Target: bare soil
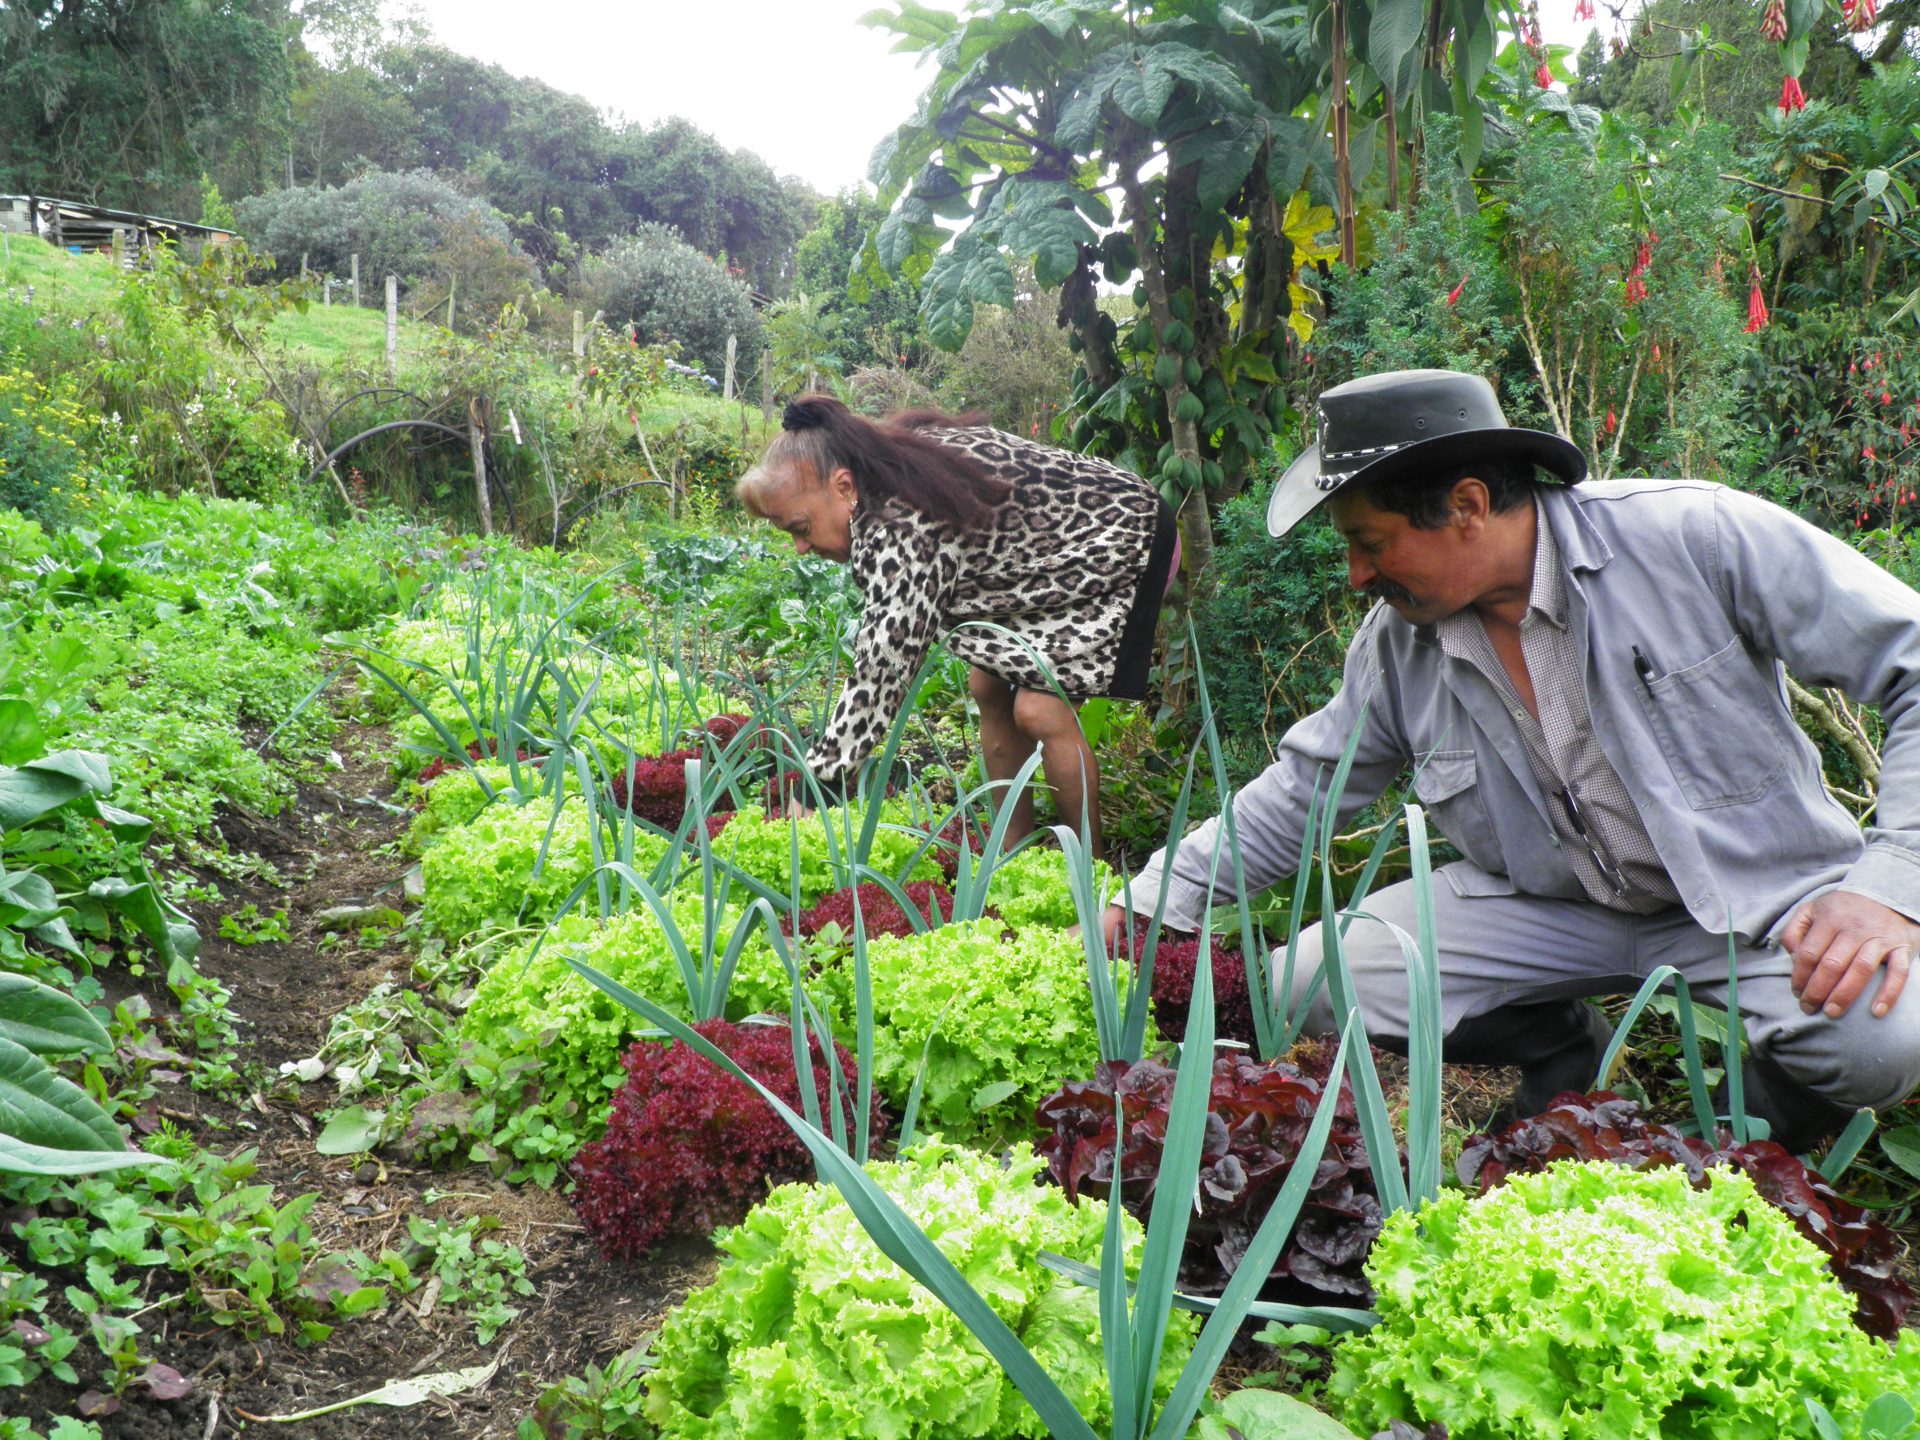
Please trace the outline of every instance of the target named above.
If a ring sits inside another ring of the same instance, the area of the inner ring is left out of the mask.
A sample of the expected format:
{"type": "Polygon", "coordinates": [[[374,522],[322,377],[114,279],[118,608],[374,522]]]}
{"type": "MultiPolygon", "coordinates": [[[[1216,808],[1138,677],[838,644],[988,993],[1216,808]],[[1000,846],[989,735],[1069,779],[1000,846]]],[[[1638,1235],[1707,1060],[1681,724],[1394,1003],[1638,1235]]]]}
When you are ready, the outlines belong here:
{"type": "MultiPolygon", "coordinates": [[[[229,987],[251,1093],[237,1103],[194,1091],[184,1083],[159,1086],[156,1110],[220,1154],[256,1146],[259,1182],[273,1185],[277,1204],[312,1191],[319,1196],[308,1216],[319,1251],[403,1249],[408,1217],[491,1216],[500,1223],[492,1237],[520,1246],[537,1293],[515,1299],[521,1313],[488,1347],[478,1346],[470,1317],[397,1295],[385,1310],[339,1323],[325,1343],[304,1348],[290,1336],[249,1339],[192,1315],[150,1320],[147,1350],[195,1382],[192,1396],[168,1403],[128,1390],[117,1413],[96,1418],[108,1440],[209,1440],[251,1432],[317,1440],[367,1435],[485,1440],[512,1435],[547,1386],[635,1345],[691,1289],[711,1278],[717,1259],[711,1244],[683,1240],[631,1265],[602,1258],[564,1197],[536,1185],[508,1186],[473,1168],[449,1171],[321,1156],[312,1143],[335,1091],[329,1082],[297,1088],[279,1077],[278,1066],[316,1052],[334,1015],[384,981],[405,982],[411,957],[403,950],[321,949],[314,914],[342,903],[402,906],[402,878],[410,861],[387,848],[407,822],[374,802],[392,799],[383,735],[348,729],[335,742],[346,763],[328,785],[303,787],[298,806],[271,820],[230,817],[221,825],[229,843],[274,863],[290,887],[223,885],[222,913],[251,900],[265,916],[284,908],[291,939],[240,946],[218,936],[218,914],[204,914],[198,969],[229,987]],[[505,1351],[499,1371],[479,1390],[406,1408],[366,1406],[287,1425],[250,1423],[355,1397],[399,1378],[486,1365],[505,1351]]],[[[22,1396],[36,1424],[74,1412],[75,1390],[44,1379],[22,1396]]],[[[98,1381],[98,1354],[86,1339],[74,1353],[84,1389],[98,1381]]],[[[157,1012],[173,1005],[163,985],[144,986],[157,1012]]],[[[159,1293],[179,1277],[155,1270],[159,1293]]],[[[83,1320],[57,1316],[84,1336],[83,1320]]]]}

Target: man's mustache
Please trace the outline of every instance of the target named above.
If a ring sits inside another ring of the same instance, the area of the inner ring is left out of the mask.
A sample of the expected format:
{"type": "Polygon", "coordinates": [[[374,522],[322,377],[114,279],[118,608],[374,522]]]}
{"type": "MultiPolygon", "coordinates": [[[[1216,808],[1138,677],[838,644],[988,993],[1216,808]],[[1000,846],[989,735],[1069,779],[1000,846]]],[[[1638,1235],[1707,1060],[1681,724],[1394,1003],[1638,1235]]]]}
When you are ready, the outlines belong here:
{"type": "Polygon", "coordinates": [[[1413,598],[1411,592],[1397,583],[1384,578],[1378,578],[1364,587],[1362,593],[1372,599],[1378,600],[1411,602],[1413,598]]]}

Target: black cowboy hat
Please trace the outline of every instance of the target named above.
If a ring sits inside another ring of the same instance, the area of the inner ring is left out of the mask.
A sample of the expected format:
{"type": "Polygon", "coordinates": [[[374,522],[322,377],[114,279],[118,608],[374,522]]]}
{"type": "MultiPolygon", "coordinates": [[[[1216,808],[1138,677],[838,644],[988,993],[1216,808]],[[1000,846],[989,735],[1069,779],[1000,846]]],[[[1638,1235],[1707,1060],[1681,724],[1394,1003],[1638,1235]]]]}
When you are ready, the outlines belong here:
{"type": "Polygon", "coordinates": [[[1490,383],[1475,374],[1426,369],[1389,372],[1347,382],[1323,392],[1318,403],[1318,440],[1292,463],[1276,485],[1267,512],[1269,534],[1283,537],[1320,503],[1355,480],[1377,481],[1420,471],[1438,471],[1484,459],[1511,458],[1529,461],[1569,484],[1581,482],[1589,471],[1582,451],[1556,434],[1509,426],[1490,383]]]}

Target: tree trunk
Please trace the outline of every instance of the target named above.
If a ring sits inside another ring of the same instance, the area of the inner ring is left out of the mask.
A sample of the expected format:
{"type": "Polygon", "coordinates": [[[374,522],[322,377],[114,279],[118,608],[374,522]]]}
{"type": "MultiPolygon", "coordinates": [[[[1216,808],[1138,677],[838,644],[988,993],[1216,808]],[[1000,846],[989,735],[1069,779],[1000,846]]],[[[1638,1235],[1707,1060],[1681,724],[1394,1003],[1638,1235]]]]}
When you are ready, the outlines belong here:
{"type": "Polygon", "coordinates": [[[1334,147],[1341,262],[1350,270],[1357,266],[1357,214],[1350,153],[1350,101],[1348,92],[1347,39],[1345,0],[1332,0],[1332,83],[1334,91],[1333,114],[1334,147]]]}
{"type": "Polygon", "coordinates": [[[469,401],[469,435],[475,478],[475,494],[482,535],[491,536],[493,532],[491,508],[486,461],[486,402],[479,396],[469,401]]]}
{"type": "MultiPolygon", "coordinates": [[[[1130,223],[1156,334],[1163,332],[1173,317],[1166,277],[1164,253],[1156,233],[1155,214],[1147,204],[1138,174],[1128,164],[1121,167],[1121,184],[1127,196],[1130,223]]],[[[1203,484],[1192,486],[1177,508],[1182,544],[1191,580],[1188,597],[1198,600],[1212,588],[1214,539],[1203,484]]],[[[1177,418],[1178,401],[1190,392],[1183,373],[1173,386],[1165,387],[1166,408],[1174,454],[1199,466],[1201,454],[1196,422],[1177,418]]]]}

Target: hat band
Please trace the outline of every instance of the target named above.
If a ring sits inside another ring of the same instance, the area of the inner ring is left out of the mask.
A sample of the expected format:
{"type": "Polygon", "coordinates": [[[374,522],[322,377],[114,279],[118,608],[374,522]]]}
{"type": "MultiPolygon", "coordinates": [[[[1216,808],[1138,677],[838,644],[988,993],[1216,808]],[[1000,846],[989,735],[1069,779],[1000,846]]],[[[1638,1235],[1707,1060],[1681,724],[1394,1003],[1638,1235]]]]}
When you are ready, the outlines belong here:
{"type": "MultiPolygon", "coordinates": [[[[1340,451],[1322,451],[1322,462],[1361,459],[1389,454],[1405,447],[1401,442],[1382,446],[1340,451]]],[[[1332,491],[1364,465],[1343,471],[1333,472],[1323,471],[1316,479],[1316,486],[1323,491],[1332,491]]]]}

